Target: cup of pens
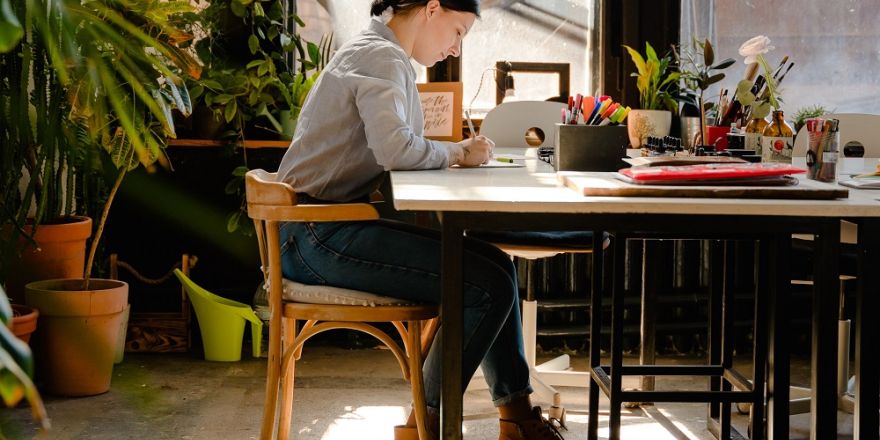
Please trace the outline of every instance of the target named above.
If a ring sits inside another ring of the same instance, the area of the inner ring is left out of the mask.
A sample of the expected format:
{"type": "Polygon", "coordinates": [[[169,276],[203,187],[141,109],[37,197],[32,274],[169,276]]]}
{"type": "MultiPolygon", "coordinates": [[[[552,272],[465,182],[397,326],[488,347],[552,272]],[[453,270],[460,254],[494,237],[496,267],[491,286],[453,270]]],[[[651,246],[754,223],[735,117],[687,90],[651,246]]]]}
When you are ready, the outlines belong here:
{"type": "Polygon", "coordinates": [[[837,178],[837,169],[839,142],[839,120],[833,119],[812,118],[805,122],[809,138],[808,143],[809,147],[806,155],[806,161],[808,168],[807,178],[824,182],[835,182],[837,178]]]}

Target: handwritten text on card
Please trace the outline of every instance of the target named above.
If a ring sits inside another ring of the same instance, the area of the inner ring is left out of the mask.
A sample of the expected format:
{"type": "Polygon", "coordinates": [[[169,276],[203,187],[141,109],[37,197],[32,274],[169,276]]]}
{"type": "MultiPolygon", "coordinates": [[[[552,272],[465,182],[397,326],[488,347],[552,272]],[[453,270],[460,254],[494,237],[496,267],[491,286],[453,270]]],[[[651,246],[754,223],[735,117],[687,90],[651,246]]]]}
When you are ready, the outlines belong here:
{"type": "Polygon", "coordinates": [[[424,115],[424,136],[452,136],[453,132],[453,92],[424,92],[420,94],[421,104],[424,115]]]}

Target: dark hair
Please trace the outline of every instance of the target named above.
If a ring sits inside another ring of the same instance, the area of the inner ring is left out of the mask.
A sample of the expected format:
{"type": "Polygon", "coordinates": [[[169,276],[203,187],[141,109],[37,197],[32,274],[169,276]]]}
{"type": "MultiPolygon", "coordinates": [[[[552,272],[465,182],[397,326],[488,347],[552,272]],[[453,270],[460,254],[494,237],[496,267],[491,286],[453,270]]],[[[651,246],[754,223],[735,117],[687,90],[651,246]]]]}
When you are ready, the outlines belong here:
{"type": "MultiPolygon", "coordinates": [[[[371,16],[380,16],[390,6],[396,14],[401,11],[408,11],[416,8],[425,6],[430,0],[373,0],[371,8],[371,16]]],[[[480,13],[479,9],[479,0],[439,0],[440,4],[443,8],[463,12],[467,12],[472,13],[479,17],[480,13]]]]}

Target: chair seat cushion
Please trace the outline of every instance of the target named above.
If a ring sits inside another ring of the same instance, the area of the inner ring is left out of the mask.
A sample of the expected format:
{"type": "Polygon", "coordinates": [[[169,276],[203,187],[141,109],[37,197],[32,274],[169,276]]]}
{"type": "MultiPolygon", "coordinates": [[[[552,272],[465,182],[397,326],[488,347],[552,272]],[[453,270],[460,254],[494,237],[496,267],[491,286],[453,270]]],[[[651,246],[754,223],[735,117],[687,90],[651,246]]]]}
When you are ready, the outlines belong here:
{"type": "Polygon", "coordinates": [[[584,249],[592,249],[593,231],[498,231],[468,230],[468,236],[492,243],[518,245],[573,248],[584,249]]]}
{"type": "Polygon", "coordinates": [[[367,292],[337,287],[322,285],[308,285],[290,280],[283,279],[283,300],[313,304],[326,304],[360,306],[389,306],[412,305],[411,301],[383,296],[367,292]]]}

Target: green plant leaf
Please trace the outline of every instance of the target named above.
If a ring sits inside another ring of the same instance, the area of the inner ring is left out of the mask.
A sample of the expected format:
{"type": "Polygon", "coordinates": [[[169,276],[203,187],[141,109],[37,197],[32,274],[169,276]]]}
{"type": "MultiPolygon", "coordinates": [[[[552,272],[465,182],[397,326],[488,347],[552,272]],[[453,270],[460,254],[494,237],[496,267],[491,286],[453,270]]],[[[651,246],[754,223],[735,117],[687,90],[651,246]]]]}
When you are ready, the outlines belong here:
{"type": "Polygon", "coordinates": [[[762,119],[767,117],[770,113],[771,109],[771,104],[768,102],[763,102],[753,107],[751,115],[752,118],[758,118],[762,119]]]}
{"type": "MultiPolygon", "coordinates": [[[[34,369],[32,353],[28,345],[16,337],[7,326],[0,327],[0,351],[8,354],[19,368],[29,377],[33,377],[34,369]]],[[[0,367],[4,366],[4,363],[0,363],[0,367]]]]}
{"type": "Polygon", "coordinates": [[[251,34],[248,39],[248,46],[250,51],[252,55],[257,53],[260,47],[259,41],[256,35],[251,34]]]}
{"type": "Polygon", "coordinates": [[[246,69],[250,69],[261,65],[266,61],[262,59],[259,59],[251,61],[246,65],[246,69]]]}
{"type": "Polygon", "coordinates": [[[239,228],[239,224],[241,215],[241,211],[237,211],[230,214],[227,218],[227,231],[231,233],[236,231],[239,228]]]}
{"type": "Polygon", "coordinates": [[[215,80],[205,79],[206,80],[201,80],[201,84],[206,87],[216,92],[223,91],[224,87],[221,83],[215,80]]]}
{"type": "Polygon", "coordinates": [[[202,85],[198,85],[193,87],[190,91],[190,96],[192,100],[196,100],[201,96],[205,89],[202,85]]]}
{"type": "Polygon", "coordinates": [[[703,50],[704,66],[711,66],[714,62],[715,57],[714,52],[712,45],[707,38],[703,43],[703,50]]]}
{"type": "Polygon", "coordinates": [[[646,41],[645,45],[646,49],[646,59],[649,61],[654,61],[659,63],[659,59],[656,53],[656,52],[649,42],[646,41]]]}
{"type": "Polygon", "coordinates": [[[293,40],[286,34],[281,32],[280,37],[280,41],[282,49],[286,51],[292,49],[293,47],[293,40]]]}
{"type": "Polygon", "coordinates": [[[258,75],[262,76],[269,72],[269,70],[271,63],[262,63],[258,68],[258,72],[257,70],[258,75]]]}
{"type": "Polygon", "coordinates": [[[224,112],[224,118],[227,123],[231,123],[235,116],[237,109],[237,100],[230,100],[226,105],[224,112]]]}
{"type": "Polygon", "coordinates": [[[214,103],[221,104],[219,105],[224,105],[234,98],[232,95],[226,94],[219,94],[221,95],[217,95],[214,99],[214,103]]]}
{"type": "Polygon", "coordinates": [[[645,75],[647,70],[645,61],[641,54],[635,50],[628,46],[624,45],[623,46],[628,52],[637,69],[638,75],[645,75]]]}
{"type": "Polygon", "coordinates": [[[299,15],[293,14],[293,18],[296,22],[298,26],[302,27],[306,27],[306,26],[305,22],[298,16],[299,15]]]}
{"type": "Polygon", "coordinates": [[[320,49],[316,44],[312,42],[307,42],[307,49],[309,56],[310,61],[315,65],[319,64],[320,58],[320,49]]]}
{"type": "Polygon", "coordinates": [[[25,33],[15,13],[12,9],[11,0],[0,0],[0,53],[4,53],[9,51],[16,47],[25,33]]]}
{"type": "Polygon", "coordinates": [[[751,81],[747,80],[742,80],[737,83],[737,86],[736,91],[737,95],[742,95],[746,93],[750,92],[751,88],[752,88],[753,84],[751,81]]]}
{"type": "Polygon", "coordinates": [[[725,74],[723,73],[718,73],[708,78],[706,82],[707,82],[707,86],[714,84],[719,82],[725,78],[725,74]]]}
{"type": "Polygon", "coordinates": [[[0,284],[0,325],[7,325],[13,317],[13,311],[11,307],[10,303],[3,287],[0,284]]]}
{"type": "Polygon", "coordinates": [[[16,406],[25,396],[25,391],[23,385],[17,376],[13,374],[10,370],[4,368],[0,370],[0,396],[6,406],[10,408],[16,406]]]}
{"type": "Polygon", "coordinates": [[[709,69],[714,70],[721,70],[725,69],[729,67],[735,63],[735,60],[732,58],[728,58],[716,64],[709,69]]]}
{"type": "Polygon", "coordinates": [[[751,105],[755,102],[756,98],[754,94],[753,94],[749,91],[737,95],[737,99],[742,105],[747,106],[751,105]]]}
{"type": "Polygon", "coordinates": [[[238,177],[244,177],[249,170],[249,168],[245,166],[238,166],[233,170],[232,175],[238,177]]]}
{"type": "Polygon", "coordinates": [[[241,2],[237,1],[231,1],[230,4],[230,8],[233,14],[238,17],[244,17],[247,15],[247,11],[245,7],[241,2]]]}
{"type": "Polygon", "coordinates": [[[254,12],[254,16],[258,17],[262,17],[266,15],[262,7],[262,6],[259,2],[255,2],[253,8],[254,12]]]}
{"type": "Polygon", "coordinates": [[[230,180],[226,184],[224,189],[224,193],[228,195],[233,195],[237,194],[241,185],[241,178],[235,178],[230,180]]]}

